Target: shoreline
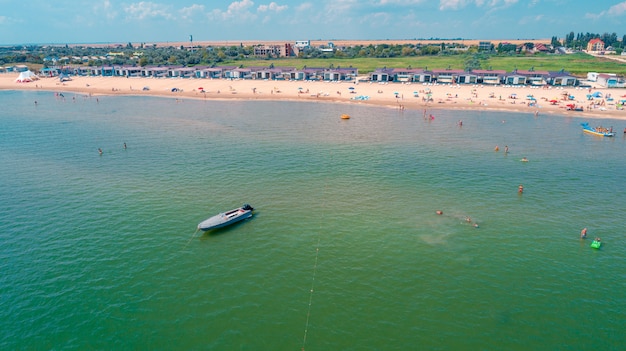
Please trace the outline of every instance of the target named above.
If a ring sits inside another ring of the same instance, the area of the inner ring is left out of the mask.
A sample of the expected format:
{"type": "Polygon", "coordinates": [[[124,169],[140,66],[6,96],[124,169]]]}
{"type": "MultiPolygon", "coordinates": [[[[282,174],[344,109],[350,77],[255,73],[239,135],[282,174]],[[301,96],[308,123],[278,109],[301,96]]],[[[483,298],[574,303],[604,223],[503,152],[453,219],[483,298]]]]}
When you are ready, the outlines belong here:
{"type": "Polygon", "coordinates": [[[179,99],[220,100],[252,100],[317,102],[361,104],[393,108],[401,110],[436,110],[440,109],[453,110],[496,111],[530,113],[538,115],[557,115],[595,119],[600,118],[626,120],[626,110],[617,108],[620,100],[626,100],[626,89],[614,88],[585,89],[573,87],[538,87],[524,86],[456,85],[444,84],[352,82],[241,80],[185,78],[102,77],[77,76],[68,81],[60,82],[59,78],[41,78],[32,82],[16,83],[17,73],[2,73],[0,77],[0,90],[38,90],[59,93],[73,93],[92,96],[149,96],[179,99]],[[601,97],[589,99],[587,95],[600,92],[601,97]],[[569,110],[567,105],[574,106],[582,111],[569,110]]]}

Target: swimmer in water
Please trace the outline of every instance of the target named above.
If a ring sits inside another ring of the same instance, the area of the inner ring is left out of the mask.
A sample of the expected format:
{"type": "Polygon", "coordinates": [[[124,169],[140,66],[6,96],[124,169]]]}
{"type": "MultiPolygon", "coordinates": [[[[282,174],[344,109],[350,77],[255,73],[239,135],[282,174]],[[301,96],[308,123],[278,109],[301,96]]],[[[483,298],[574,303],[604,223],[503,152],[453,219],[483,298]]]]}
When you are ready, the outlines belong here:
{"type": "Polygon", "coordinates": [[[98,151],[101,156],[103,153],[102,149],[100,148],[98,148],[98,151]]]}
{"type": "Polygon", "coordinates": [[[587,229],[586,227],[582,229],[580,234],[580,238],[583,239],[585,239],[587,234],[587,229]]]}
{"type": "Polygon", "coordinates": [[[520,184],[518,188],[518,193],[521,193],[519,194],[523,193],[523,191],[524,189],[522,184],[520,184]]]}
{"type": "Polygon", "coordinates": [[[438,215],[442,215],[443,213],[443,211],[439,210],[437,210],[436,213],[438,215]]]}
{"type": "Polygon", "coordinates": [[[521,160],[521,162],[528,162],[528,161],[527,157],[523,157],[521,160]]]}

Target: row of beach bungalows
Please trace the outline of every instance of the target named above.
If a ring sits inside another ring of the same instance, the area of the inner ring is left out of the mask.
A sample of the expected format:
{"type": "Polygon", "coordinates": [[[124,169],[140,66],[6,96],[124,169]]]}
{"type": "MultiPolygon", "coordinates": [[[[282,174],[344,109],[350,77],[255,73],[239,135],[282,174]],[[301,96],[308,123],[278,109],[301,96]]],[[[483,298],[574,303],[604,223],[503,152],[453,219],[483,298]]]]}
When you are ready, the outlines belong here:
{"type": "Polygon", "coordinates": [[[546,85],[561,86],[575,86],[579,85],[579,79],[562,70],[557,72],[528,70],[529,71],[517,70],[510,72],[502,70],[473,70],[469,71],[450,69],[435,69],[431,70],[421,69],[404,69],[395,68],[391,69],[378,69],[370,74],[370,80],[376,82],[404,82],[427,83],[456,84],[517,85],[525,85],[542,86],[546,85]]]}
{"type": "Polygon", "coordinates": [[[197,67],[149,66],[142,67],[132,66],[110,66],[88,67],[79,66],[77,67],[56,67],[43,69],[40,73],[45,76],[55,77],[64,74],[82,76],[104,76],[158,78],[198,78],[221,79],[251,79],[274,80],[312,80],[335,81],[348,81],[355,80],[358,75],[358,68],[309,68],[297,69],[293,67],[244,67],[234,66],[197,67]]]}
{"type": "MultiPolygon", "coordinates": [[[[96,76],[171,78],[243,79],[286,80],[354,81],[358,79],[358,68],[305,68],[299,69],[292,67],[249,67],[229,66],[195,67],[173,66],[147,66],[143,67],[133,66],[77,66],[75,67],[59,67],[45,68],[39,73],[43,76],[59,76],[63,75],[96,76]]],[[[502,70],[469,70],[442,69],[382,68],[370,73],[364,80],[378,82],[427,83],[452,84],[523,85],[542,86],[546,85],[561,86],[577,86],[581,83],[578,78],[563,70],[555,71],[517,70],[510,72],[502,70]]]]}

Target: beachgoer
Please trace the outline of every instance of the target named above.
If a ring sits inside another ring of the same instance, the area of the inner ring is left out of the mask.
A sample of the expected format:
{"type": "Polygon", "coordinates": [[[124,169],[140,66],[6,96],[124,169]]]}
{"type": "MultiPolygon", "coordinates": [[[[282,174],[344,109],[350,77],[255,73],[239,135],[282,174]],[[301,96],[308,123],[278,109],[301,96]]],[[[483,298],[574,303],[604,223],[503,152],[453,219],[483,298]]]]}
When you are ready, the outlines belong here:
{"type": "Polygon", "coordinates": [[[601,242],[601,239],[598,237],[596,237],[595,240],[597,242],[601,242]]]}
{"type": "Polygon", "coordinates": [[[520,184],[518,188],[518,193],[521,193],[519,194],[523,193],[523,191],[524,189],[522,184],[520,184]]]}
{"type": "Polygon", "coordinates": [[[523,162],[528,162],[528,161],[527,157],[524,157],[520,160],[523,162]]]}
{"type": "Polygon", "coordinates": [[[443,211],[439,210],[437,210],[436,213],[438,215],[442,215],[443,213],[443,211]]]}
{"type": "Polygon", "coordinates": [[[98,148],[98,151],[101,156],[103,153],[102,149],[100,148],[98,148]]]}
{"type": "Polygon", "coordinates": [[[582,229],[580,234],[580,238],[583,239],[585,239],[587,234],[587,229],[586,227],[582,229]]]}
{"type": "Polygon", "coordinates": [[[468,215],[465,219],[466,222],[471,223],[471,219],[468,215]]]}
{"type": "Polygon", "coordinates": [[[499,146],[496,145],[494,149],[494,151],[498,152],[499,150],[499,146]]]}
{"type": "Polygon", "coordinates": [[[125,142],[123,144],[123,148],[126,149],[127,149],[127,146],[125,142]]]}
{"type": "Polygon", "coordinates": [[[506,155],[509,151],[508,145],[505,145],[505,151],[504,151],[506,155]]]}
{"type": "Polygon", "coordinates": [[[479,228],[479,227],[478,223],[474,223],[473,227],[474,225],[474,228],[479,228]]]}

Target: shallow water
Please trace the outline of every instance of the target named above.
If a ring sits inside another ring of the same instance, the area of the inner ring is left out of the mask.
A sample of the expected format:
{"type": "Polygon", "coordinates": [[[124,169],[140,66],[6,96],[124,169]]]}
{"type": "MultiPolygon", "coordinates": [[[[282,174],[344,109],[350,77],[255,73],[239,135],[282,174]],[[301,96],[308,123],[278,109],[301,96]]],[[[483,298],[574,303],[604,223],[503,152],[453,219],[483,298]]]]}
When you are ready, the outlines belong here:
{"type": "MultiPolygon", "coordinates": [[[[186,349],[296,350],[493,349],[503,350],[618,349],[625,343],[623,314],[625,281],[624,186],[626,139],[621,135],[604,139],[582,134],[578,118],[480,112],[434,111],[434,121],[424,121],[421,111],[399,111],[368,106],[285,102],[185,101],[140,97],[85,97],[68,93],[63,100],[50,92],[0,92],[0,197],[0,270],[0,348],[5,349],[186,349]],[[254,218],[217,232],[194,233],[200,220],[248,202],[256,208],[254,218]],[[605,243],[599,251],[577,237],[583,226],[605,243]],[[466,215],[479,224],[479,229],[465,222],[466,215]],[[352,115],[350,120],[340,120],[342,112],[352,115]]],[[[598,124],[624,129],[624,121],[594,120],[598,124]]]]}

